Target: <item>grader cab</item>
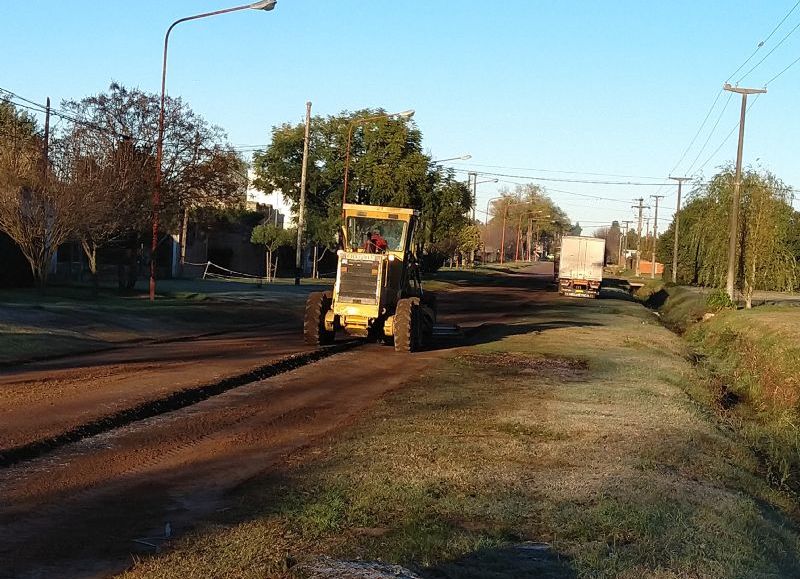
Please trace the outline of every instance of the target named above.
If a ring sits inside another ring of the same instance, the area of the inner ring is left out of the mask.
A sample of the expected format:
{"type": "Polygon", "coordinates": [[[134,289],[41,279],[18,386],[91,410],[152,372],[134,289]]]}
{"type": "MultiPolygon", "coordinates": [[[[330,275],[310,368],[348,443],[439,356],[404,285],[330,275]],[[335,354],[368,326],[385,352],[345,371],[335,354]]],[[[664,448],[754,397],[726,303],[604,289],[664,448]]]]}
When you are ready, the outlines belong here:
{"type": "Polygon", "coordinates": [[[420,349],[433,331],[436,315],[434,296],[423,292],[418,264],[412,250],[413,234],[419,218],[419,213],[411,209],[345,204],[342,248],[338,252],[337,276],[333,291],[311,293],[307,299],[304,322],[304,340],[310,345],[332,344],[337,331],[342,330],[350,335],[383,339],[387,343],[393,343],[397,352],[412,352],[420,349]]]}

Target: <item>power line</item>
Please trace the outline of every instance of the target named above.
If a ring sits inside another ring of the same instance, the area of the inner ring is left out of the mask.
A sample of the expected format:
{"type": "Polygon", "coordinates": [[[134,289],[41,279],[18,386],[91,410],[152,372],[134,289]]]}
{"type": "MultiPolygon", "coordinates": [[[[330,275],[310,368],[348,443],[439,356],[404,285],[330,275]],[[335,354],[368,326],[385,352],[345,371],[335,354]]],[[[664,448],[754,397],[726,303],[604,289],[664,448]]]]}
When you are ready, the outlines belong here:
{"type": "Polygon", "coordinates": [[[733,93],[730,93],[712,128],[702,147],[701,147],[692,163],[684,173],[689,174],[694,166],[695,166],[700,157],[705,150],[708,144],[715,132],[732,98],[733,93]]]}
{"type": "MultiPolygon", "coordinates": [[[[539,177],[528,175],[517,175],[502,173],[498,173],[483,171],[475,171],[480,175],[494,177],[503,177],[533,181],[565,182],[572,183],[603,185],[630,186],[663,186],[669,183],[647,183],[627,181],[581,180],[583,179],[569,179],[559,178],[539,177]]],[[[454,171],[469,173],[468,169],[454,168],[454,171]]]]}
{"type": "MultiPolygon", "coordinates": [[[[714,157],[721,149],[727,142],[733,134],[739,127],[739,122],[737,122],[731,129],[729,133],[724,137],[722,141],[719,145],[700,167],[696,170],[696,174],[700,172],[714,157]]],[[[755,97],[747,107],[746,112],[750,110],[758,100],[761,94],[757,94],[755,97]]]]}
{"type": "MultiPolygon", "coordinates": [[[[800,0],[798,0],[786,14],[780,20],[763,41],[759,42],[755,49],[729,76],[725,82],[729,82],[736,74],[746,66],[761,49],[774,35],[791,15],[800,5],[800,0]]],[[[712,104],[689,144],[684,150],[678,161],[671,170],[670,174],[674,173],[696,141],[706,124],[724,91],[720,90],[716,95],[712,104]]],[[[795,64],[800,61],[800,57],[783,71],[768,81],[767,85],[795,64]]],[[[777,46],[770,51],[770,54],[792,34],[796,28],[783,38],[777,46]]],[[[702,148],[694,162],[695,164],[702,153],[702,148]]],[[[706,142],[710,139],[713,134],[714,130],[713,128],[706,142]]],[[[682,172],[688,174],[689,170],[682,172]]],[[[730,99],[730,97],[726,103],[726,107],[730,99]]],[[[768,54],[763,58],[767,58],[768,54]]],[[[754,67],[747,74],[752,71],[754,67]]]]}
{"type": "Polygon", "coordinates": [[[678,166],[684,159],[696,141],[702,130],[704,128],[720,97],[724,92],[721,88],[705,116],[698,129],[691,140],[688,146],[684,150],[681,156],[670,171],[670,174],[674,173],[678,166]]]}
{"type": "Polygon", "coordinates": [[[778,48],[800,27],[800,22],[786,34],[761,60],[752,67],[741,77],[737,80],[737,84],[738,84],[757,68],[778,48]]]}
{"type": "Polygon", "coordinates": [[[767,86],[782,75],[800,61],[800,57],[799,57],[791,63],[781,71],[766,82],[764,86],[766,87],[767,86]]]}
{"type": "MultiPolygon", "coordinates": [[[[502,169],[524,171],[530,171],[550,173],[569,174],[597,176],[642,179],[659,180],[663,180],[663,176],[651,176],[631,175],[608,173],[587,172],[563,170],[557,170],[536,168],[507,166],[483,164],[467,163],[452,163],[455,164],[466,165],[470,167],[481,167],[502,169]]],[[[460,168],[454,168],[456,171],[460,168]]]]}
{"type": "Polygon", "coordinates": [[[800,4],[800,0],[794,5],[772,30],[766,38],[758,44],[756,48],[746,60],[726,79],[726,83],[730,81],[758,52],[771,38],[800,4]]]}

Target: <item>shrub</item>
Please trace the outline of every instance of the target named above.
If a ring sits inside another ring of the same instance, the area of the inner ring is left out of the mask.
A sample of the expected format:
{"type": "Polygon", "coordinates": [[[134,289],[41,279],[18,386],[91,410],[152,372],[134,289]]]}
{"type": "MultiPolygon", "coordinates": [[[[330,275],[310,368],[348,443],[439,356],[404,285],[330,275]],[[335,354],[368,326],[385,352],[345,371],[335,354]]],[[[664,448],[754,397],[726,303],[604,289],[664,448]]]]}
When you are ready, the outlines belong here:
{"type": "Polygon", "coordinates": [[[706,304],[710,310],[717,312],[724,309],[734,309],[735,305],[727,293],[721,289],[717,289],[710,293],[706,301],[706,304]]]}

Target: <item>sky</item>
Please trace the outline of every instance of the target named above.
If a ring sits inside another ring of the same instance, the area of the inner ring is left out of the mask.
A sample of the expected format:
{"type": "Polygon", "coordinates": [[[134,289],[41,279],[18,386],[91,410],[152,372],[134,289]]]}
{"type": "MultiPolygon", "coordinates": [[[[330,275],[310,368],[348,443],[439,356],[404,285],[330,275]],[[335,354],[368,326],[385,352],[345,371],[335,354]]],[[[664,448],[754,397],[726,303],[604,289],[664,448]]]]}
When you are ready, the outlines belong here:
{"type": "MultiPolygon", "coordinates": [[[[423,133],[423,146],[436,160],[470,154],[469,160],[444,163],[466,181],[468,170],[480,171],[477,216],[483,218],[488,199],[519,183],[538,183],[587,232],[616,220],[634,220],[633,200],[643,196],[651,217],[655,209],[650,195],[660,195],[659,230],[664,231],[675,211],[676,187],[665,179],[670,175],[712,176],[718,167],[735,160],[740,97],[721,90],[725,80],[749,87],[769,86],[767,94],[749,100],[744,151],[744,165],[770,170],[789,184],[800,187],[798,155],[800,62],[770,81],[800,56],[800,9],[795,0],[742,1],[540,0],[280,0],[272,12],[247,10],[179,24],[170,37],[167,89],[170,95],[183,97],[195,110],[227,131],[230,141],[243,149],[267,144],[273,125],[303,122],[306,101],[313,102],[313,113],[325,115],[374,106],[390,111],[416,110],[413,121],[423,133]]],[[[175,19],[237,5],[218,0],[38,0],[26,2],[0,1],[0,87],[34,101],[77,99],[106,90],[112,81],[153,92],[159,91],[164,32],[175,19]]]]}

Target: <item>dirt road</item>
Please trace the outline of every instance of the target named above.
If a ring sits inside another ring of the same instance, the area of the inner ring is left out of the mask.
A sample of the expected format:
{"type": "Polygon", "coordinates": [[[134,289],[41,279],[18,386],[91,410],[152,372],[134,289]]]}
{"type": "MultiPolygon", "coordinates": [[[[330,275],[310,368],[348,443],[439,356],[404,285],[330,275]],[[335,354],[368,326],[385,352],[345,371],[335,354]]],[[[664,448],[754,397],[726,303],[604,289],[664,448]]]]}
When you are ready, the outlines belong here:
{"type": "MultiPolygon", "coordinates": [[[[442,342],[430,351],[409,356],[398,355],[384,346],[368,344],[266,379],[245,384],[181,409],[140,420],[70,444],[61,444],[54,450],[0,469],[0,576],[100,576],[128,566],[131,553],[151,551],[164,535],[166,523],[178,535],[190,527],[193,521],[212,511],[226,508],[226,493],[253,475],[278,472],[290,453],[317,444],[321,438],[351,423],[377,399],[421,372],[454,346],[442,342]]],[[[267,335],[235,334],[172,344],[117,350],[113,352],[32,365],[0,375],[0,448],[8,449],[54,437],[108,415],[160,397],[304,351],[298,329],[286,326],[272,329],[267,335]]],[[[511,318],[534,307],[541,293],[530,289],[546,282],[522,274],[504,287],[465,287],[440,296],[444,322],[490,325],[495,331],[511,318]]],[[[481,340],[480,330],[470,333],[469,341],[481,340]]]]}

